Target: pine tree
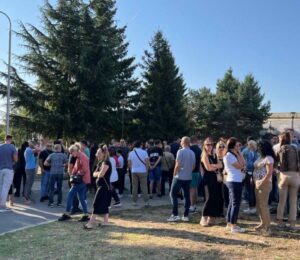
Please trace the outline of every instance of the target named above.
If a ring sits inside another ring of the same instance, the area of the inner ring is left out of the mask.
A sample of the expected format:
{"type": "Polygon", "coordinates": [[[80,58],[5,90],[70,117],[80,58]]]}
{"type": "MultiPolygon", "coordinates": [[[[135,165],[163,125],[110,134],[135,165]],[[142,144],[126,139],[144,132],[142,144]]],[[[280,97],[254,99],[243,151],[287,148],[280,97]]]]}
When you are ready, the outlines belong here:
{"type": "MultiPolygon", "coordinates": [[[[137,88],[138,84],[137,80],[132,77],[135,68],[133,64],[134,58],[127,58],[127,49],[128,45],[125,41],[125,28],[118,28],[115,23],[114,18],[116,11],[114,0],[91,1],[87,4],[80,0],[69,1],[65,0],[59,0],[56,6],[52,6],[47,0],[42,10],[43,31],[31,25],[27,26],[21,25],[21,30],[18,34],[23,40],[27,51],[25,55],[19,57],[23,68],[37,79],[34,87],[27,84],[14,69],[13,80],[14,87],[13,96],[13,105],[15,109],[24,109],[26,117],[14,117],[14,124],[19,124],[23,121],[32,131],[58,137],[82,137],[97,138],[101,133],[101,139],[113,133],[120,134],[120,120],[117,113],[120,108],[119,100],[129,96],[131,92],[137,88]]],[[[6,94],[1,90],[2,95],[6,94]]]]}
{"type": "Polygon", "coordinates": [[[145,138],[158,138],[171,140],[177,136],[180,136],[186,133],[188,126],[186,106],[185,84],[182,76],[179,72],[179,68],[177,67],[168,42],[164,37],[162,32],[158,30],[150,44],[152,51],[153,52],[145,51],[143,59],[143,87],[140,93],[140,103],[138,111],[138,119],[137,123],[140,124],[140,128],[141,132],[145,138]]]}

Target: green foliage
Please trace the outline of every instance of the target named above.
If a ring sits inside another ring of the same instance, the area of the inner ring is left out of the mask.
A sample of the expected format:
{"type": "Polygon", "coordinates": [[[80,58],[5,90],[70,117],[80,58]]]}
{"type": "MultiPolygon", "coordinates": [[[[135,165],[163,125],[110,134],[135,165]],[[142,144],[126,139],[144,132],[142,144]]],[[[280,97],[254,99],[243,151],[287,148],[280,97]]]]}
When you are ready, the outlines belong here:
{"type": "Polygon", "coordinates": [[[244,81],[240,82],[234,77],[231,68],[225,74],[223,79],[217,81],[217,88],[215,94],[205,87],[198,90],[189,90],[189,114],[195,124],[196,132],[199,135],[203,137],[212,136],[216,138],[234,136],[240,138],[241,140],[245,140],[247,136],[258,136],[263,124],[270,114],[270,102],[264,103],[264,95],[260,93],[261,90],[257,82],[251,74],[246,76],[244,81]]]}
{"type": "Polygon", "coordinates": [[[158,31],[151,42],[150,46],[153,52],[145,51],[143,59],[143,87],[140,92],[140,101],[139,108],[137,112],[137,117],[140,121],[140,132],[144,138],[158,138],[171,140],[176,136],[180,136],[186,133],[187,127],[188,127],[186,105],[186,98],[185,94],[186,90],[184,81],[182,76],[179,72],[179,68],[175,65],[175,60],[171,52],[168,42],[164,37],[161,31],[158,31]]]}
{"type": "MultiPolygon", "coordinates": [[[[116,12],[114,0],[91,1],[87,4],[80,0],[69,1],[65,0],[59,0],[54,7],[47,1],[41,10],[43,31],[31,25],[20,24],[21,30],[17,35],[22,38],[27,53],[19,57],[22,68],[36,78],[36,84],[32,87],[22,79],[14,68],[12,77],[13,89],[12,93],[13,109],[24,109],[26,116],[11,118],[14,126],[25,126],[32,131],[55,137],[64,137],[75,138],[86,136],[90,138],[106,138],[105,134],[110,135],[120,135],[120,128],[113,124],[120,124],[120,100],[129,96],[128,100],[129,104],[132,98],[129,94],[138,88],[138,81],[132,77],[135,68],[133,64],[134,58],[127,56],[128,43],[125,42],[125,28],[116,26],[114,16],[116,12]]],[[[3,83],[0,87],[0,94],[5,95],[3,83]]]]}

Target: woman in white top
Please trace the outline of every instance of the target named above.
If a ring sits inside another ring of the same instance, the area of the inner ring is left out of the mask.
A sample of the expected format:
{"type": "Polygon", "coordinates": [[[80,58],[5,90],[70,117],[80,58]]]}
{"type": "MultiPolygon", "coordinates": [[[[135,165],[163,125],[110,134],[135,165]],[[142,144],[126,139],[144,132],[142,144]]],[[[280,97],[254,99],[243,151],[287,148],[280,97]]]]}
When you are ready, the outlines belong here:
{"type": "Polygon", "coordinates": [[[254,230],[260,230],[264,231],[269,232],[270,222],[271,224],[269,209],[268,205],[269,195],[272,189],[272,179],[273,167],[275,155],[271,144],[267,140],[263,140],[258,143],[258,149],[260,156],[254,163],[254,167],[253,178],[255,183],[255,187],[256,205],[259,215],[261,222],[254,230]]]}
{"type": "Polygon", "coordinates": [[[240,147],[238,142],[236,138],[232,137],[227,140],[227,152],[223,159],[225,171],[227,172],[226,185],[228,187],[229,193],[229,202],[227,214],[227,225],[226,229],[234,233],[244,232],[245,230],[236,225],[237,223],[240,206],[242,194],[242,188],[243,174],[241,171],[245,166],[245,161],[240,151],[240,147]]]}

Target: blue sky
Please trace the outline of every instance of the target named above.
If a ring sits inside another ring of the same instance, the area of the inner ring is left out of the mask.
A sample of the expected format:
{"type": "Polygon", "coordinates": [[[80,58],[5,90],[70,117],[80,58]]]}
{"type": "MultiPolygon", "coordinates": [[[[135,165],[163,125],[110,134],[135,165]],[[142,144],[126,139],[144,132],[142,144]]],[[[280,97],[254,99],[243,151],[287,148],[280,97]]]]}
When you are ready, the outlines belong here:
{"type": "MultiPolygon", "coordinates": [[[[211,88],[214,92],[217,79],[222,78],[226,70],[231,67],[236,77],[242,80],[246,74],[252,73],[259,82],[266,100],[271,100],[272,112],[300,112],[300,6],[300,0],[254,0],[250,1],[234,0],[223,1],[219,0],[117,0],[118,11],[116,18],[119,25],[127,25],[126,35],[129,42],[129,54],[136,57],[136,61],[139,62],[144,50],[149,47],[149,42],[158,29],[162,30],[169,41],[178,66],[184,77],[187,87],[196,89],[205,86],[211,88]]],[[[6,12],[11,18],[13,22],[13,29],[18,30],[18,20],[40,27],[40,18],[39,7],[43,4],[43,0],[0,0],[0,10],[6,12]]],[[[8,24],[5,18],[0,14],[0,59],[7,60],[8,24]]],[[[20,40],[13,35],[13,53],[18,54],[25,51],[19,47],[20,40]]],[[[1,64],[0,69],[4,69],[1,64]]]]}

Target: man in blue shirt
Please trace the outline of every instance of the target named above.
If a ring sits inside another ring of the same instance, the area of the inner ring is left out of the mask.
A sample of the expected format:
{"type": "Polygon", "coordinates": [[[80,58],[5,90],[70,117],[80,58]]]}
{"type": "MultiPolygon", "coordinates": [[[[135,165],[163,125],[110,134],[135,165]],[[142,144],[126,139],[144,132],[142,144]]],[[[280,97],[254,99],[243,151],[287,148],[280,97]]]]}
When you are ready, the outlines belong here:
{"type": "Polygon", "coordinates": [[[6,206],[6,202],[9,189],[12,183],[14,175],[13,166],[13,161],[17,161],[18,157],[17,156],[17,152],[14,146],[11,144],[12,140],[12,136],[8,135],[7,135],[5,139],[5,143],[4,144],[0,144],[0,212],[4,211],[9,210],[6,206]]]}
{"type": "Polygon", "coordinates": [[[25,160],[26,166],[25,164],[26,179],[26,183],[24,193],[25,203],[30,203],[31,199],[30,200],[31,191],[34,181],[36,169],[36,159],[35,155],[37,154],[38,150],[39,149],[35,149],[35,145],[33,141],[29,141],[29,145],[26,149],[24,153],[25,160]]]}

